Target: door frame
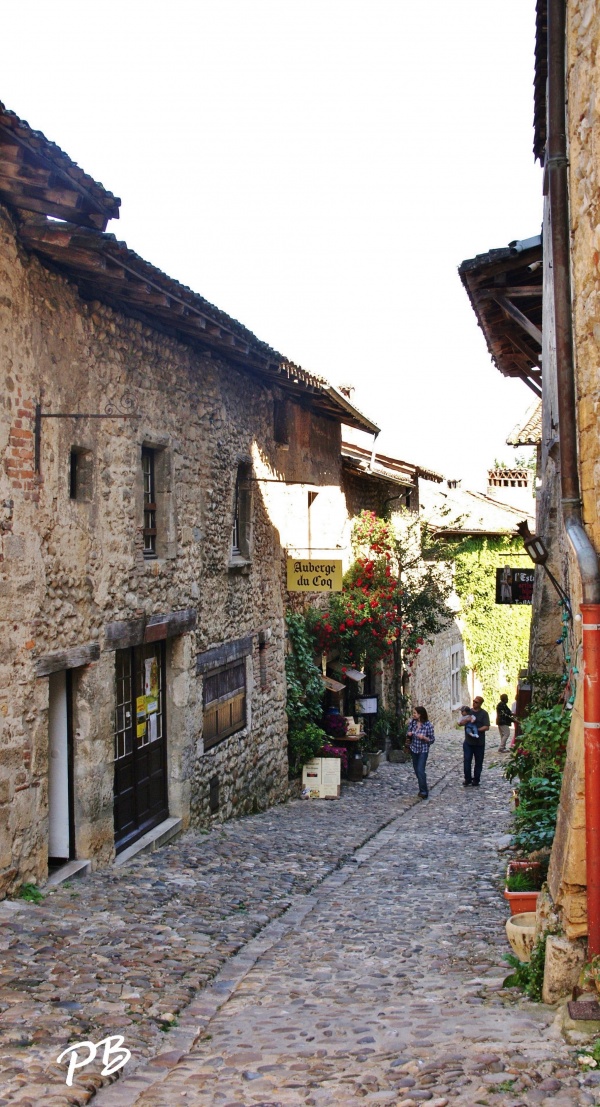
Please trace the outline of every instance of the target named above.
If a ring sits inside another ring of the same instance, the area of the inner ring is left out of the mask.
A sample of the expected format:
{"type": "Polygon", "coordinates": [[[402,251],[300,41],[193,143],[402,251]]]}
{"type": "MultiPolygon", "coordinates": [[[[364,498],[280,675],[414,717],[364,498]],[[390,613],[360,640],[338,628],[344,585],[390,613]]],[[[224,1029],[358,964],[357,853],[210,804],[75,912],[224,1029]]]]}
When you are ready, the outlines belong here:
{"type": "MultiPolygon", "coordinates": [[[[76,859],[75,817],[74,808],[74,738],[73,715],[73,675],[71,669],[63,670],[65,678],[66,737],[67,741],[67,786],[68,808],[68,858],[58,858],[51,856],[48,851],[48,864],[55,867],[67,861],[76,859]]],[[[48,779],[50,775],[50,758],[49,756],[48,779]]],[[[50,795],[49,797],[49,819],[50,817],[50,795]]]]}

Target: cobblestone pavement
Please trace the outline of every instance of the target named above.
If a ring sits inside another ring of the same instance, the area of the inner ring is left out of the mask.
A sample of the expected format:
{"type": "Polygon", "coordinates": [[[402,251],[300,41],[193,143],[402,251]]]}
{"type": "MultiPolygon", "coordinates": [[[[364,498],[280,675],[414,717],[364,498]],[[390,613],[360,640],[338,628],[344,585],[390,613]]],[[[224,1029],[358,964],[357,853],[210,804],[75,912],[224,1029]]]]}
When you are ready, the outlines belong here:
{"type": "Polygon", "coordinates": [[[506,859],[496,849],[509,824],[509,788],[493,763],[493,738],[480,789],[462,789],[460,738],[453,733],[438,740],[430,760],[431,799],[418,802],[411,766],[385,764],[362,784],[345,786],[340,801],[299,801],[212,829],[208,834],[191,833],[154,854],[140,856],[123,869],[107,869],[78,884],[53,891],[42,904],[5,904],[1,912],[0,1047],[0,1105],[17,1102],[23,1106],[85,1104],[103,1083],[98,1062],[80,1072],[70,1089],[55,1058],[70,1043],[121,1033],[133,1056],[119,1082],[98,1092],[97,1107],[209,1107],[274,1107],[301,1104],[456,1104],[595,1104],[594,1074],[579,1077],[574,1054],[553,1024],[557,1012],[503,988],[506,908],[499,886],[506,859]]]}

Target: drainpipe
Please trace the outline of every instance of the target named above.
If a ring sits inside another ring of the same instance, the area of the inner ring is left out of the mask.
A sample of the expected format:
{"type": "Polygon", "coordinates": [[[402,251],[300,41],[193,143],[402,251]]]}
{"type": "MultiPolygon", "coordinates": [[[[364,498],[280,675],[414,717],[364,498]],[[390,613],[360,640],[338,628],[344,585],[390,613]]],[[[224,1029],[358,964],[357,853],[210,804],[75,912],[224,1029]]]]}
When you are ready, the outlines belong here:
{"type": "Polygon", "coordinates": [[[566,47],[566,0],[548,0],[548,129],[545,163],[549,193],[556,338],[557,390],[560,442],[561,500],[565,531],[578,564],[582,585],[584,705],[587,912],[588,920],[588,957],[600,954],[600,581],[597,555],[583,525],[578,466],[576,408],[570,273],[570,233],[566,123],[565,51],[566,47]]]}

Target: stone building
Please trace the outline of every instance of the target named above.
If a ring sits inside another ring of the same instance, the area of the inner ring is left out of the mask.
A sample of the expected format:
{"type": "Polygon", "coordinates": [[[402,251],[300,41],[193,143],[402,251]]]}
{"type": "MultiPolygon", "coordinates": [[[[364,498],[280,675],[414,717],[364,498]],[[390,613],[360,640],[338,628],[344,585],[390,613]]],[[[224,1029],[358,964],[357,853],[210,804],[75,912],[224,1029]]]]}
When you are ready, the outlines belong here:
{"type": "MultiPolygon", "coordinates": [[[[486,694],[487,689],[483,687],[465,641],[465,629],[460,597],[453,591],[450,602],[456,614],[449,626],[436,635],[433,642],[424,644],[414,664],[410,684],[412,703],[425,703],[433,723],[440,728],[455,725],[457,718],[457,711],[463,704],[470,703],[475,695],[486,694]]],[[[526,516],[533,525],[533,518],[512,505],[500,502],[495,498],[460,487],[460,482],[450,480],[437,485],[421,484],[419,492],[422,523],[433,531],[450,539],[490,539],[516,537],[518,523],[526,516]]],[[[495,703],[485,702],[493,722],[495,703]]],[[[498,685],[503,683],[503,675],[498,672],[498,685]]]]}
{"type": "Polygon", "coordinates": [[[600,953],[600,833],[598,815],[596,752],[599,720],[592,693],[598,682],[597,670],[600,585],[597,552],[600,546],[600,528],[597,493],[600,452],[600,410],[597,366],[600,332],[598,288],[600,169],[598,154],[600,83],[597,61],[600,44],[600,3],[596,0],[537,0],[536,15],[534,102],[534,154],[544,169],[543,229],[541,239],[509,264],[508,251],[491,251],[506,256],[504,282],[513,288],[498,290],[493,271],[476,273],[480,258],[462,264],[460,271],[500,371],[523,378],[541,398],[536,534],[544,541],[548,556],[546,564],[571,605],[566,651],[561,651],[561,599],[547,573],[538,568],[534,595],[532,657],[534,667],[548,671],[565,671],[568,705],[572,710],[567,756],[548,882],[552,910],[564,935],[574,943],[570,955],[565,954],[563,991],[571,990],[573,965],[584,948],[577,942],[586,939],[588,957],[600,953]],[[501,305],[502,298],[518,302],[519,319],[513,310],[493,317],[490,305],[501,305]],[[516,347],[513,341],[515,325],[520,327],[516,347]]]}
{"type": "Polygon", "coordinates": [[[348,521],[341,486],[341,424],[373,433],[378,430],[342,393],[288,361],[232,319],[140,258],[105,230],[121,203],[43,136],[0,105],[0,353],[3,377],[0,422],[0,576],[2,632],[0,714],[0,894],[27,880],[43,880],[51,863],[104,864],[144,845],[163,841],[183,827],[266,806],[287,794],[283,595],[285,555],[335,549],[343,544],[348,521]]]}

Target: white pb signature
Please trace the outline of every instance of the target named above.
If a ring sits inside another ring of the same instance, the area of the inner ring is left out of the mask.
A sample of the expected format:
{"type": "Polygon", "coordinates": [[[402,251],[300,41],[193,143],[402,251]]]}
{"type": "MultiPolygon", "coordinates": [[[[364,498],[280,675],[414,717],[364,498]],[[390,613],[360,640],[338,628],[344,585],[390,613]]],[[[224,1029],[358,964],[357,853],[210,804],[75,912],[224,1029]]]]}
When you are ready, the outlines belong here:
{"type": "Polygon", "coordinates": [[[93,1062],[101,1046],[104,1046],[102,1058],[104,1067],[101,1072],[101,1076],[107,1076],[125,1066],[131,1057],[131,1053],[124,1045],[124,1038],[119,1035],[111,1035],[95,1044],[90,1041],[84,1041],[73,1044],[63,1051],[57,1058],[58,1065],[70,1054],[66,1083],[70,1087],[73,1083],[73,1077],[76,1070],[84,1068],[93,1062]],[[80,1061],[79,1054],[85,1048],[88,1052],[87,1057],[80,1061]]]}

